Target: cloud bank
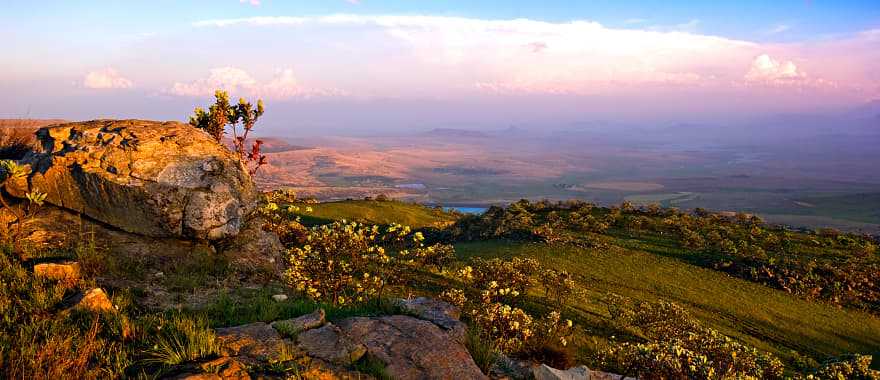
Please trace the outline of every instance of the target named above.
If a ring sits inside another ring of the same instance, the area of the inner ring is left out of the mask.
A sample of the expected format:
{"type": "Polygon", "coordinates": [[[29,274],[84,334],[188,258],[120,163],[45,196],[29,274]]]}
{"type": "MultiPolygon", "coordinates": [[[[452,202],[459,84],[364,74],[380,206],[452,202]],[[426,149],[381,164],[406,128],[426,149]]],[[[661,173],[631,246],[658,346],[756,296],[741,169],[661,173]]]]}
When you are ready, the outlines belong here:
{"type": "Polygon", "coordinates": [[[167,92],[172,95],[192,97],[204,97],[212,95],[216,90],[220,89],[236,94],[274,99],[308,98],[324,96],[341,96],[346,94],[342,90],[311,88],[300,84],[294,74],[292,69],[286,69],[278,70],[270,80],[262,83],[253,78],[247,71],[234,67],[221,67],[210,69],[208,77],[189,82],[175,82],[167,92]]]}
{"type": "MultiPolygon", "coordinates": [[[[834,46],[812,51],[819,43],[767,44],[696,33],[697,20],[669,28],[610,28],[591,21],[549,22],[525,19],[495,20],[439,16],[337,14],[312,17],[263,17],[205,20],[193,23],[197,29],[214,28],[257,31],[316,33],[340,36],[334,43],[344,46],[370,64],[396,65],[393,77],[376,79],[391,83],[406,82],[441,93],[474,91],[491,94],[563,94],[582,95],[616,93],[639,88],[653,90],[695,89],[736,90],[745,87],[775,89],[791,84],[808,85],[814,90],[845,89],[856,91],[877,86],[877,78],[850,75],[852,66],[865,67],[872,65],[870,59],[857,53],[849,53],[838,62],[820,61],[834,46]],[[377,45],[389,51],[386,55],[375,55],[377,45]],[[370,61],[389,57],[395,58],[386,63],[370,61]]],[[[853,38],[864,48],[880,47],[875,32],[869,31],[853,38]]],[[[339,83],[342,88],[355,83],[339,83]]],[[[391,96],[400,94],[388,92],[382,95],[391,96]]],[[[370,88],[375,93],[384,89],[370,88]]]]}

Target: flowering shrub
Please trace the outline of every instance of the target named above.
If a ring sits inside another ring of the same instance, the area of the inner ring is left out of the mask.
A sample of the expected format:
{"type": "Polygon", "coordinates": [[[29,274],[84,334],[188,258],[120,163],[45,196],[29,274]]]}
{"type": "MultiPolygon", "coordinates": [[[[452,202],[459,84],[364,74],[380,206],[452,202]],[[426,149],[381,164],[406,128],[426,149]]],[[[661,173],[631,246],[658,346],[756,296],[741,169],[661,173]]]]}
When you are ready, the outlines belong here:
{"type": "Polygon", "coordinates": [[[265,221],[263,229],[274,233],[279,237],[280,241],[286,245],[291,245],[302,244],[305,240],[308,234],[308,229],[301,224],[301,220],[299,214],[313,212],[311,206],[304,206],[297,202],[295,194],[291,192],[282,190],[278,190],[264,195],[262,205],[258,211],[260,215],[264,217],[265,221]]]}
{"type": "Polygon", "coordinates": [[[365,301],[372,298],[380,298],[386,286],[401,283],[403,266],[414,261],[414,257],[427,257],[432,260],[443,261],[437,256],[449,255],[451,247],[439,246],[425,247],[423,234],[412,231],[410,227],[395,224],[385,227],[363,225],[355,222],[338,221],[328,225],[317,226],[307,230],[303,245],[290,249],[288,255],[289,266],[285,273],[286,281],[310,298],[324,300],[339,304],[365,301]]]}
{"type": "Polygon", "coordinates": [[[635,302],[627,298],[615,295],[606,299],[612,320],[618,327],[640,332],[648,342],[615,344],[599,354],[599,362],[602,367],[624,375],[634,375],[646,379],[691,378],[720,379],[733,376],[774,379],[782,377],[783,365],[779,359],[738,342],[712,329],[703,327],[682,308],[669,302],[635,302]]]}
{"type": "Polygon", "coordinates": [[[436,244],[431,246],[415,249],[414,256],[416,261],[423,266],[427,266],[431,265],[436,267],[438,271],[442,271],[444,266],[455,258],[455,250],[453,246],[448,244],[436,244]]]}
{"type": "Polygon", "coordinates": [[[536,260],[529,258],[514,258],[510,260],[494,259],[486,260],[479,258],[474,261],[473,267],[465,267],[459,274],[461,278],[471,283],[473,288],[482,290],[483,297],[490,301],[505,300],[509,301],[515,299],[526,291],[533,283],[532,276],[538,272],[539,264],[536,260]]]}
{"type": "Polygon", "coordinates": [[[500,350],[506,352],[514,352],[522,349],[524,345],[533,335],[532,327],[533,322],[532,317],[520,309],[496,302],[482,304],[470,310],[472,322],[478,326],[493,339],[496,347],[500,350]]]}
{"type": "Polygon", "coordinates": [[[575,291],[575,283],[571,274],[563,270],[548,269],[543,271],[540,280],[545,290],[545,296],[551,299],[555,302],[557,307],[562,308],[565,304],[567,300],[575,291]]]}
{"type": "Polygon", "coordinates": [[[532,276],[540,272],[540,266],[536,260],[527,258],[515,258],[508,261],[496,258],[491,260],[476,259],[473,266],[467,266],[458,271],[457,275],[463,281],[465,288],[475,292],[479,295],[469,299],[464,289],[448,289],[440,294],[440,298],[460,307],[475,326],[491,341],[496,348],[504,352],[536,352],[548,345],[567,345],[574,324],[569,320],[562,320],[560,312],[554,311],[543,318],[535,319],[520,308],[509,305],[528,290],[533,284],[532,276]]]}
{"type": "Polygon", "coordinates": [[[811,374],[805,377],[807,379],[847,379],[870,380],[876,380],[880,379],[880,371],[870,370],[870,365],[872,361],[872,356],[868,355],[859,355],[854,355],[833,359],[823,365],[815,374],[811,374]]]}

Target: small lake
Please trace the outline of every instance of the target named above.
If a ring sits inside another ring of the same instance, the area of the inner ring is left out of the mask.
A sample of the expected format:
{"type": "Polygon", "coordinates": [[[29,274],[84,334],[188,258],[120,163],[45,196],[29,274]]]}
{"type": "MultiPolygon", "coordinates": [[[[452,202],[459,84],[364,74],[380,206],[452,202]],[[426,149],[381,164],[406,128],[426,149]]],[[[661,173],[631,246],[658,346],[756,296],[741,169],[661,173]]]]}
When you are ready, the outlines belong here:
{"type": "Polygon", "coordinates": [[[467,214],[480,214],[484,213],[487,209],[486,207],[458,207],[455,206],[451,207],[444,207],[447,209],[456,211],[467,214]]]}

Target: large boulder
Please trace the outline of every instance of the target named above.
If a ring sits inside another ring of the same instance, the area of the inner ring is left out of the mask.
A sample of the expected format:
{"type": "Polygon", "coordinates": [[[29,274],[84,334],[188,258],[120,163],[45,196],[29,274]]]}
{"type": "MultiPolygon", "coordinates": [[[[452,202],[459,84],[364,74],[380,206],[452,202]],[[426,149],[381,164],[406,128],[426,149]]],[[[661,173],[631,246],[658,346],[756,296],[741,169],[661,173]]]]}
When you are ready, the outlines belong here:
{"type": "Polygon", "coordinates": [[[369,355],[383,362],[389,375],[393,378],[401,380],[416,379],[487,379],[476,365],[465,346],[446,331],[431,322],[403,315],[380,317],[359,317],[343,320],[338,323],[340,329],[350,340],[365,345],[369,355]]]}
{"type": "Polygon", "coordinates": [[[29,165],[33,173],[10,186],[10,194],[20,197],[31,190],[47,193],[47,202],[79,213],[127,232],[153,237],[172,237],[217,240],[237,235],[255,203],[257,192],[248,172],[235,155],[204,132],[182,123],[133,120],[97,120],[57,125],[40,129],[35,133],[43,149],[25,157],[21,163],[29,165]]]}

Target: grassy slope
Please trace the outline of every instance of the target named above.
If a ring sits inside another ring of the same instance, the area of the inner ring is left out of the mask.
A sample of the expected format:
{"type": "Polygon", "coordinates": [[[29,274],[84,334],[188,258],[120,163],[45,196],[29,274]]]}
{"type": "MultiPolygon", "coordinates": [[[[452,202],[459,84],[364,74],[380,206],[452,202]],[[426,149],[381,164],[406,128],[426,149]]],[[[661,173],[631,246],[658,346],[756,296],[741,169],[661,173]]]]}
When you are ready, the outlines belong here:
{"type": "MultiPolygon", "coordinates": [[[[852,352],[880,354],[880,319],[866,313],[840,309],[821,303],[805,301],[780,291],[688,263],[690,259],[687,254],[651,237],[633,237],[611,231],[610,242],[619,247],[606,250],[553,247],[535,243],[479,242],[458,244],[456,248],[460,261],[475,257],[533,257],[547,267],[566,269],[578,277],[578,283],[586,293],[585,298],[572,300],[570,306],[576,311],[575,320],[600,336],[610,334],[605,330],[607,313],[600,300],[606,294],[612,292],[643,300],[669,300],[685,306],[707,324],[758,348],[776,353],[784,357],[793,349],[817,357],[852,352]]],[[[343,219],[385,224],[394,221],[413,226],[423,226],[451,219],[450,215],[416,205],[396,202],[346,201],[315,205],[311,218],[320,221],[343,219]]],[[[543,309],[542,298],[532,297],[526,308],[543,309]]],[[[421,287],[428,289],[435,282],[445,282],[450,279],[425,279],[421,287]]]]}
{"type": "Polygon", "coordinates": [[[576,318],[581,325],[602,329],[607,313],[600,300],[605,294],[612,292],[643,300],[669,300],[685,306],[707,324],[758,348],[786,356],[791,349],[821,357],[849,352],[880,354],[880,319],[861,312],[839,309],[820,303],[805,301],[776,290],[688,264],[676,259],[635,250],[621,249],[601,251],[575,248],[552,248],[545,245],[496,242],[478,242],[457,245],[458,256],[463,259],[474,257],[531,257],[541,261],[545,267],[565,269],[577,275],[579,284],[586,292],[586,296],[569,303],[577,312],[576,318]]]}
{"type": "Polygon", "coordinates": [[[451,221],[455,219],[453,215],[442,211],[414,204],[394,201],[375,201],[353,200],[349,201],[330,202],[312,205],[313,212],[302,216],[303,222],[308,225],[326,223],[330,221],[343,219],[372,224],[383,224],[398,223],[417,228],[425,227],[440,223],[451,221]]]}

